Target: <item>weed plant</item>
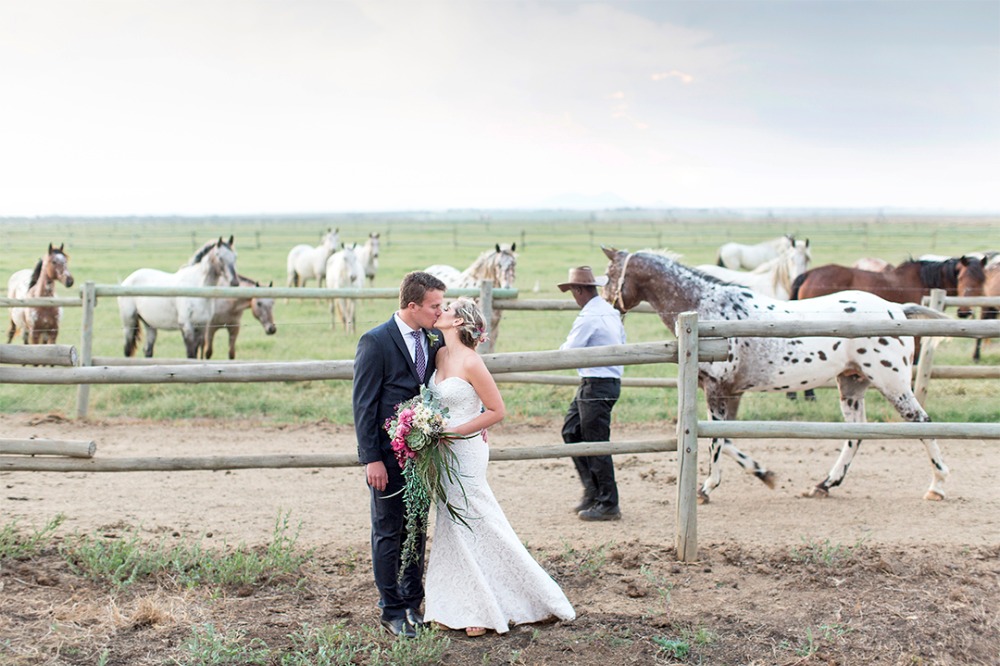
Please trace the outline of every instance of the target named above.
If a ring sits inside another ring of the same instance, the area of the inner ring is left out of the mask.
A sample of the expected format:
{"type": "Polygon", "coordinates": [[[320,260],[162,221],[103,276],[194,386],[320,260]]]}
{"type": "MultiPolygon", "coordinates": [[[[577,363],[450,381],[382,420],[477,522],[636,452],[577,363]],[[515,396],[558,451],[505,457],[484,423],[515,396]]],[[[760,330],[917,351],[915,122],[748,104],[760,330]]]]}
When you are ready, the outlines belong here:
{"type": "Polygon", "coordinates": [[[0,561],[7,559],[30,559],[52,544],[55,530],[64,522],[65,518],[64,514],[59,514],[42,527],[34,530],[29,535],[22,534],[15,520],[0,527],[0,561]]]}
{"type": "Polygon", "coordinates": [[[60,552],[76,574],[107,583],[119,588],[128,586],[140,579],[162,576],[173,580],[177,585],[191,587],[199,585],[222,586],[262,585],[270,582],[279,576],[295,574],[311,556],[312,552],[296,553],[295,548],[298,533],[289,534],[288,513],[277,519],[271,542],[262,553],[242,545],[227,552],[204,548],[202,542],[169,544],[163,541],[153,544],[143,543],[136,531],[124,538],[111,538],[95,535],[84,535],[68,541],[60,547],[60,552]]]}
{"type": "Polygon", "coordinates": [[[793,561],[804,564],[812,564],[830,567],[850,561],[856,557],[858,551],[864,543],[864,539],[860,539],[852,546],[846,546],[842,544],[834,544],[828,539],[820,541],[803,538],[803,548],[793,548],[790,554],[793,561]]]}

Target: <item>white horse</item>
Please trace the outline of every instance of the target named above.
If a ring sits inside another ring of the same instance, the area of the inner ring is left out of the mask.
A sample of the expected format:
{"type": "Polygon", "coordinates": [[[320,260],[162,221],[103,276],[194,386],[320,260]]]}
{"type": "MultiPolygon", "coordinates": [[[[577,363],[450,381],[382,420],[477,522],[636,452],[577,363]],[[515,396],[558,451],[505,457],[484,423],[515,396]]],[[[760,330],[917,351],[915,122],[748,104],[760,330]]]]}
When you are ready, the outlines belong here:
{"type": "Polygon", "coordinates": [[[795,241],[793,246],[785,250],[778,256],[762,264],[752,271],[737,271],[713,265],[698,265],[696,269],[729,283],[749,287],[757,293],[768,297],[786,301],[790,299],[792,284],[796,277],[806,271],[811,258],[808,239],[804,241],[795,241]]]}
{"type": "Polygon", "coordinates": [[[378,268],[379,249],[379,243],[380,235],[376,232],[371,232],[364,244],[356,248],[355,253],[364,270],[364,275],[367,279],[369,286],[374,287],[375,276],[378,268]]]}
{"type": "Polygon", "coordinates": [[[784,250],[794,246],[795,242],[793,236],[785,235],[780,237],[752,245],[748,245],[732,242],[722,245],[718,252],[717,265],[734,270],[753,270],[765,262],[776,257],[784,250]]]}
{"type": "Polygon", "coordinates": [[[506,288],[512,288],[514,284],[516,264],[516,242],[509,246],[496,243],[494,251],[485,251],[464,271],[460,271],[449,265],[432,265],[424,270],[440,279],[450,288],[479,288],[481,281],[492,281],[495,287],[506,288]]]}
{"type": "Polygon", "coordinates": [[[287,286],[305,287],[306,280],[317,278],[318,286],[322,287],[325,279],[325,271],[327,260],[336,249],[339,244],[339,228],[337,229],[329,229],[323,237],[320,245],[316,247],[305,244],[296,245],[289,252],[287,258],[287,286]]]}
{"type": "MultiPolygon", "coordinates": [[[[133,357],[140,335],[139,322],[143,324],[146,334],[144,356],[152,357],[158,329],[181,330],[188,358],[196,358],[205,338],[205,334],[214,314],[215,299],[198,297],[121,296],[117,299],[125,336],[125,357],[133,357]]],[[[218,241],[205,245],[193,258],[194,263],[183,267],[175,273],[146,268],[138,269],[123,280],[122,286],[191,287],[196,286],[239,285],[236,263],[237,256],[232,246],[220,237],[218,241]]]]}
{"type": "MultiPolygon", "coordinates": [[[[356,244],[351,244],[334,253],[329,259],[326,266],[327,284],[328,288],[363,288],[365,273],[363,265],[359,260],[356,244]]],[[[336,329],[338,317],[347,332],[354,333],[356,326],[356,299],[350,298],[335,298],[331,301],[330,308],[332,319],[331,328],[336,329]]]]}

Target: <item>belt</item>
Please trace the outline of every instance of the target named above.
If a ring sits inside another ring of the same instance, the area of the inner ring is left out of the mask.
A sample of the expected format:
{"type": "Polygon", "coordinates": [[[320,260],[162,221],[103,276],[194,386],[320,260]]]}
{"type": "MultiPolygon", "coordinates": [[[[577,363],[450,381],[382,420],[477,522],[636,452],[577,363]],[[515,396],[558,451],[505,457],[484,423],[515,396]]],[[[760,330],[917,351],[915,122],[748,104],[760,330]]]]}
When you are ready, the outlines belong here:
{"type": "Polygon", "coordinates": [[[581,380],[582,383],[620,383],[620,379],[613,377],[582,377],[581,380]]]}

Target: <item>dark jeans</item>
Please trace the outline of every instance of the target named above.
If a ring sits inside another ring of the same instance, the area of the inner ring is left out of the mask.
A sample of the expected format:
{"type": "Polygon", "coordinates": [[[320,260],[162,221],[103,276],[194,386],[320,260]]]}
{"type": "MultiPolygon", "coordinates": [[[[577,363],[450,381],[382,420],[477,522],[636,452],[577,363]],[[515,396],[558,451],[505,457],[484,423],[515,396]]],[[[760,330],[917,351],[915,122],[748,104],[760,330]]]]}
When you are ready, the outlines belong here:
{"type": "MultiPolygon", "coordinates": [[[[562,435],[565,443],[575,443],[589,441],[608,441],[610,436],[611,412],[620,395],[620,380],[612,378],[583,378],[581,383],[565,417],[562,435]]],[[[572,457],[584,488],[585,497],[595,500],[601,507],[617,507],[619,500],[612,459],[610,455],[572,457]]]]}
{"type": "Polygon", "coordinates": [[[380,594],[379,606],[382,610],[382,619],[399,619],[404,617],[407,607],[418,611],[424,596],[422,580],[424,564],[424,536],[418,545],[419,559],[407,568],[401,581],[397,580],[399,571],[402,546],[405,536],[405,508],[400,490],[403,486],[402,471],[392,454],[384,462],[389,476],[388,484],[385,491],[380,492],[370,488],[371,495],[372,557],[375,582],[380,594]]]}

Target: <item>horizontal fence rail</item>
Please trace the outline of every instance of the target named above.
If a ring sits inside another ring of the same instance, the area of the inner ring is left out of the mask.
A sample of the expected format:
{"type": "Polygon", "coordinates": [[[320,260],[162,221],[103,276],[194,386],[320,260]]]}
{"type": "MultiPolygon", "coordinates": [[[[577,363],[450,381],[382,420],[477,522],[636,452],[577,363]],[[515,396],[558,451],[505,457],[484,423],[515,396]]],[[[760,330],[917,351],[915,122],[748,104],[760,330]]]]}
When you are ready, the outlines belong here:
{"type": "MultiPolygon", "coordinates": [[[[277,468],[331,468],[359,466],[357,454],[287,454],[265,455],[176,457],[142,457],[82,460],[78,459],[42,459],[0,454],[0,471],[91,472],[190,471],[205,471],[277,468]]],[[[513,461],[595,455],[668,452],[676,451],[676,439],[642,440],[610,442],[588,442],[547,446],[508,448],[490,448],[490,461],[513,461]]],[[[0,447],[0,453],[15,453],[4,448],[0,447]]],[[[20,449],[17,453],[30,453],[20,449]]]]}
{"type": "MultiPolygon", "coordinates": [[[[353,360],[274,363],[203,363],[195,365],[107,366],[89,366],[70,368],[0,368],[0,382],[24,384],[116,384],[203,383],[340,380],[353,379],[353,360]]],[[[524,372],[626,364],[677,363],[677,341],[591,347],[583,349],[493,354],[483,355],[484,361],[492,373],[524,372]]],[[[698,351],[708,360],[724,360],[728,349],[727,341],[718,339],[702,339],[698,351]]]]}

